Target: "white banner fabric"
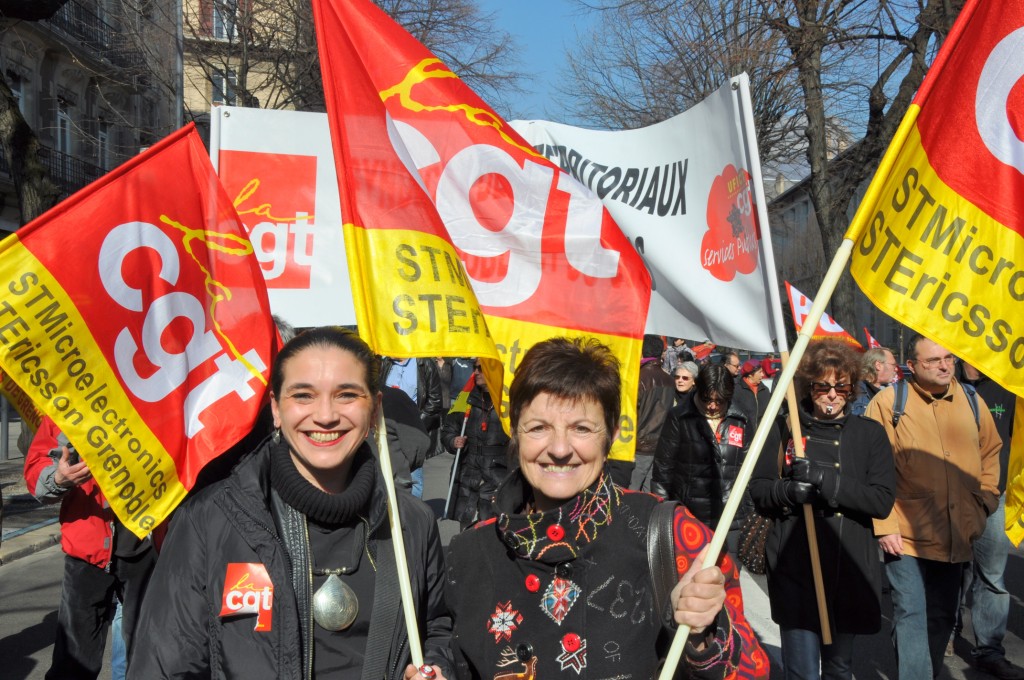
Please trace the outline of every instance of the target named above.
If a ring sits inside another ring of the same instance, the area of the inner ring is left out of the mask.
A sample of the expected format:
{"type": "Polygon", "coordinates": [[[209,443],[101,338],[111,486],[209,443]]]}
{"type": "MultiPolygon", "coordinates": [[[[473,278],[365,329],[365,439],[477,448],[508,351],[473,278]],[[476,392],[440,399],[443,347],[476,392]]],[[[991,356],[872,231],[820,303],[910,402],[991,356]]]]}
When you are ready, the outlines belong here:
{"type": "Polygon", "coordinates": [[[654,284],[646,332],[696,340],[710,339],[716,344],[762,352],[776,351],[766,279],[775,285],[775,272],[765,273],[761,249],[770,246],[770,239],[762,239],[758,225],[754,188],[751,183],[751,161],[746,150],[738,82],[736,78],[701,103],[666,121],[645,128],[623,131],[597,131],[543,121],[511,121],[511,125],[537,150],[597,193],[612,216],[640,253],[653,276],[654,284]]]}
{"type": "Polygon", "coordinates": [[[267,282],[271,311],[296,327],[327,325],[352,325],[356,324],[343,237],[338,188],[326,114],[233,107],[216,107],[211,113],[211,158],[246,227],[267,282]]]}

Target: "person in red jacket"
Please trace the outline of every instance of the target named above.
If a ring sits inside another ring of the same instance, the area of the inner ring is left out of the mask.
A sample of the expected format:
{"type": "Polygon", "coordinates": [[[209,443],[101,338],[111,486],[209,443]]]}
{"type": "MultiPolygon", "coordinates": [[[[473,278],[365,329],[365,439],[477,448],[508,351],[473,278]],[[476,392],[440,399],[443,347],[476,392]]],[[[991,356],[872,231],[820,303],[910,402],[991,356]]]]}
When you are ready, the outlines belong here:
{"type": "Polygon", "coordinates": [[[51,665],[45,677],[51,679],[97,678],[101,670],[108,627],[113,618],[118,600],[122,603],[122,633],[129,652],[143,592],[155,562],[155,555],[150,538],[138,539],[117,519],[92,476],[86,463],[80,460],[66,437],[49,417],[44,417],[25,458],[25,479],[28,490],[42,503],[60,502],[61,542],[65,558],[57,631],[51,665]]]}

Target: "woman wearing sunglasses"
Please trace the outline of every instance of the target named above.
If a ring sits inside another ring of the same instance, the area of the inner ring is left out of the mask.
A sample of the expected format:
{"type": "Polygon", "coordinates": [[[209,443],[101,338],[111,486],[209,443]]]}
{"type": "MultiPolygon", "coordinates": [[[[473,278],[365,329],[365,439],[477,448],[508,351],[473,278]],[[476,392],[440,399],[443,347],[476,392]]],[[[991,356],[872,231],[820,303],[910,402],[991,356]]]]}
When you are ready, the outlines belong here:
{"type": "Polygon", "coordinates": [[[811,342],[798,368],[795,380],[806,458],[795,458],[792,435],[786,432],[783,458],[776,435],[769,438],[750,483],[750,494],[759,511],[776,519],[767,543],[767,575],[772,618],[780,626],[782,659],[787,680],[851,679],[854,635],[878,633],[881,622],[881,569],[871,519],[887,517],[894,503],[895,475],[890,443],[881,425],[866,418],[849,414],[860,367],[856,352],[840,340],[811,342]],[[832,639],[832,645],[822,645],[803,508],[808,503],[813,512],[832,639]]]}
{"type": "Polygon", "coordinates": [[[679,406],[687,397],[687,393],[693,389],[699,371],[699,367],[695,362],[689,361],[684,361],[677,364],[673,371],[672,375],[675,387],[675,393],[674,406],[679,406]]]}

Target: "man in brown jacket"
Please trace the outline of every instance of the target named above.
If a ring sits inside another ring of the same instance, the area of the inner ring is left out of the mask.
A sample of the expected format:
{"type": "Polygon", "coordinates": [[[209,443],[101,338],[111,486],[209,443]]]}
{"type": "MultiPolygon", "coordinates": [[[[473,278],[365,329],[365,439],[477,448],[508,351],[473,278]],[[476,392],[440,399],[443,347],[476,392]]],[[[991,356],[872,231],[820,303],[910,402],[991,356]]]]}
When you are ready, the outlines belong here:
{"type": "Polygon", "coordinates": [[[637,415],[637,441],[635,451],[634,466],[629,483],[629,488],[646,492],[650,491],[652,465],[661,430],[667,416],[673,405],[675,393],[674,381],[662,368],[659,360],[664,346],[659,336],[645,334],[642,346],[642,355],[638,386],[637,415]]]}
{"type": "Polygon", "coordinates": [[[979,397],[977,418],[962,385],[954,379],[955,358],[947,349],[917,334],[908,342],[908,366],[915,379],[908,387],[904,413],[893,426],[894,389],[882,390],[869,404],[865,415],[881,423],[889,436],[895,459],[897,478],[896,502],[890,517],[875,521],[875,533],[885,557],[886,572],[892,589],[893,613],[893,636],[900,680],[933,680],[941,669],[945,647],[954,625],[962,565],[972,559],[971,542],[983,532],[987,516],[998,507],[999,455],[1001,441],[990,412],[979,397]]]}

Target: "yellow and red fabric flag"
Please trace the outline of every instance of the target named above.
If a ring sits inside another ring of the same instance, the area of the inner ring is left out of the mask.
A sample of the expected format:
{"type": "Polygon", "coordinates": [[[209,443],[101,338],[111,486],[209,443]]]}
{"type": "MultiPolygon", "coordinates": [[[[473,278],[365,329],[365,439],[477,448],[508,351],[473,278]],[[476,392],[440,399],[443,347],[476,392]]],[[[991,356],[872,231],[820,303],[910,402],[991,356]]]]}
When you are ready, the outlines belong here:
{"type": "Polygon", "coordinates": [[[5,370],[0,369],[0,393],[15,409],[21,417],[23,427],[27,426],[33,433],[38,429],[41,418],[41,413],[34,403],[17,383],[11,377],[5,370]]]}
{"type": "Polygon", "coordinates": [[[83,457],[117,515],[131,531],[142,537],[163,520],[184,496],[204,464],[240,439],[253,425],[266,389],[274,331],[260,269],[234,209],[219,183],[200,138],[191,124],[77,193],[0,243],[0,366],[68,437],[83,457]]]}
{"type": "Polygon", "coordinates": [[[448,414],[463,412],[468,414],[470,406],[468,400],[471,392],[476,385],[475,373],[469,377],[469,378],[457,397],[452,402],[448,414]]]}
{"type": "MultiPolygon", "coordinates": [[[[1024,190],[1024,59],[1024,2],[987,2],[968,0],[943,45],[881,163],[846,236],[854,242],[851,272],[865,293],[883,311],[956,353],[1017,395],[1024,396],[1024,190]]],[[[1019,459],[1011,462],[1006,505],[1007,527],[1020,526],[1024,518],[1024,480],[1019,459]]]]}
{"type": "MultiPolygon", "coordinates": [[[[832,319],[830,315],[824,313],[812,335],[812,339],[816,340],[825,339],[838,339],[858,349],[863,350],[859,342],[832,319]]],[[[785,280],[786,288],[795,327],[798,333],[802,330],[805,321],[812,305],[813,301],[785,280]]]]}
{"type": "MultiPolygon", "coordinates": [[[[593,193],[539,154],[448,68],[369,0],[313,0],[325,92],[338,173],[347,253],[360,332],[378,352],[394,356],[473,356],[482,358],[489,385],[509,384],[519,358],[535,342],[554,336],[593,335],[609,345],[623,363],[623,413],[630,419],[635,410],[641,344],[650,295],[650,277],[638,255],[593,193]]],[[[611,457],[632,459],[634,429],[628,420],[611,457]]]]}

